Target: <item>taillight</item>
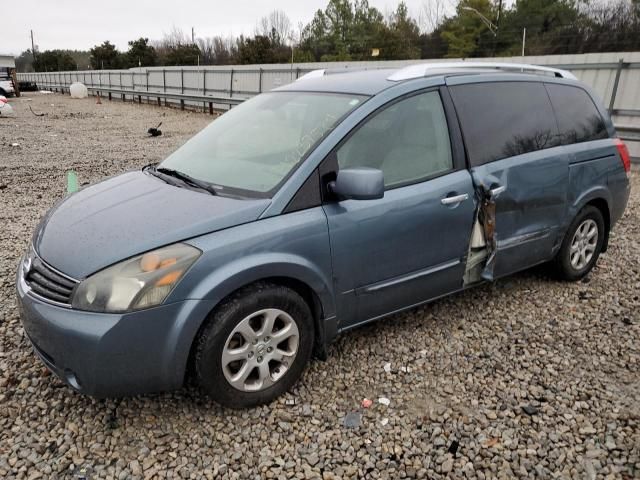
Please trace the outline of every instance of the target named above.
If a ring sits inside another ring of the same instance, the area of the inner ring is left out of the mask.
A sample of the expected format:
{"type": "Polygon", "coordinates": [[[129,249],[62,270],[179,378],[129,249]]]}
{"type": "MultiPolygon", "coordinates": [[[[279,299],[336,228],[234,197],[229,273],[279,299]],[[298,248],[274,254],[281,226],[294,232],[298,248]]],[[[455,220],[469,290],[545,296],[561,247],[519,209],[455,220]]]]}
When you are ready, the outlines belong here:
{"type": "Polygon", "coordinates": [[[631,161],[629,152],[627,147],[621,139],[617,138],[613,140],[616,146],[622,162],[625,172],[629,174],[631,167],[631,161]]]}

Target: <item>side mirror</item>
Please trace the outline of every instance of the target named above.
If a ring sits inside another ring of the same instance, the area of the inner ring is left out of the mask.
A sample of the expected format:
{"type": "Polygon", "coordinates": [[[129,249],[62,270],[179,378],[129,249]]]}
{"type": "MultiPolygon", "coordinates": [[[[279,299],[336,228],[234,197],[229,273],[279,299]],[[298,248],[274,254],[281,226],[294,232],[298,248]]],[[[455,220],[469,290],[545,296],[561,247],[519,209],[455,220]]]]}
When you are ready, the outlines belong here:
{"type": "Polygon", "coordinates": [[[383,172],[377,169],[365,167],[355,167],[353,168],[346,168],[338,171],[337,177],[335,181],[329,183],[329,188],[331,192],[344,199],[367,200],[384,198],[384,181],[383,172]]]}

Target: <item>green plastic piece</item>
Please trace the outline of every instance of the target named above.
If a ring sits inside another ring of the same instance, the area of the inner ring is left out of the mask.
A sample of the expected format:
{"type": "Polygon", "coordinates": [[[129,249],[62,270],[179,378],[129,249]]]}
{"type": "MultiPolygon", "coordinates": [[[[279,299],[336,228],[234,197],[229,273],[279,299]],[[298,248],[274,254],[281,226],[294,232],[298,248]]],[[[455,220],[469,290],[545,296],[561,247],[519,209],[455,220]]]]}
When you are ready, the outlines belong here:
{"type": "Polygon", "coordinates": [[[78,180],[76,172],[72,170],[71,170],[67,172],[67,193],[70,194],[76,192],[78,189],[78,180]]]}

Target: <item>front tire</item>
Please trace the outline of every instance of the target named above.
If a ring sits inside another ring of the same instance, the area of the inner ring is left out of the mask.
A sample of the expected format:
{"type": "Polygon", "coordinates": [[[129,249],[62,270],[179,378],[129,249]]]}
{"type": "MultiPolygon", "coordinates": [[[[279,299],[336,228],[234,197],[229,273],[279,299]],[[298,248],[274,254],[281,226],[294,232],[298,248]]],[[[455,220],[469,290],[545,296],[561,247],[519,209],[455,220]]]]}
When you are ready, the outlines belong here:
{"type": "Polygon", "coordinates": [[[568,229],[560,249],[554,261],[556,271],[559,277],[565,280],[572,281],[579,280],[589,273],[596,263],[602,250],[605,236],[605,225],[603,216],[600,210],[593,206],[585,206],[578,214],[568,229]]]}
{"type": "Polygon", "coordinates": [[[311,310],[299,294],[289,288],[274,284],[260,282],[240,290],[223,302],[212,314],[197,340],[195,355],[195,370],[197,382],[212,399],[224,406],[234,408],[243,408],[269,403],[290,389],[299,378],[311,356],[314,339],[314,328],[311,310]]]}

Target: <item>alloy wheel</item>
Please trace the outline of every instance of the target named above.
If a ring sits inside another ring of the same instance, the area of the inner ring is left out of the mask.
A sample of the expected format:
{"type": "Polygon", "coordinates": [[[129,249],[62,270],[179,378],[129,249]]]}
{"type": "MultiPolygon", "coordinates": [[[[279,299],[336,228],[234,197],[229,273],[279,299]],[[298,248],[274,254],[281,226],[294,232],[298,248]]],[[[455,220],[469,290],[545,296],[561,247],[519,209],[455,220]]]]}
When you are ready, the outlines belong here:
{"type": "Polygon", "coordinates": [[[598,225],[594,220],[589,218],[583,221],[578,227],[575,232],[571,244],[570,253],[570,262],[572,267],[576,270],[582,270],[585,266],[589,264],[595,253],[598,241],[598,225]]]}
{"type": "Polygon", "coordinates": [[[241,391],[252,392],[264,390],[281,379],[292,365],[298,351],[299,341],[299,331],[296,323],[291,316],[282,310],[272,308],[257,311],[244,318],[233,330],[227,339],[222,354],[222,367],[225,378],[233,387],[241,391]]]}

